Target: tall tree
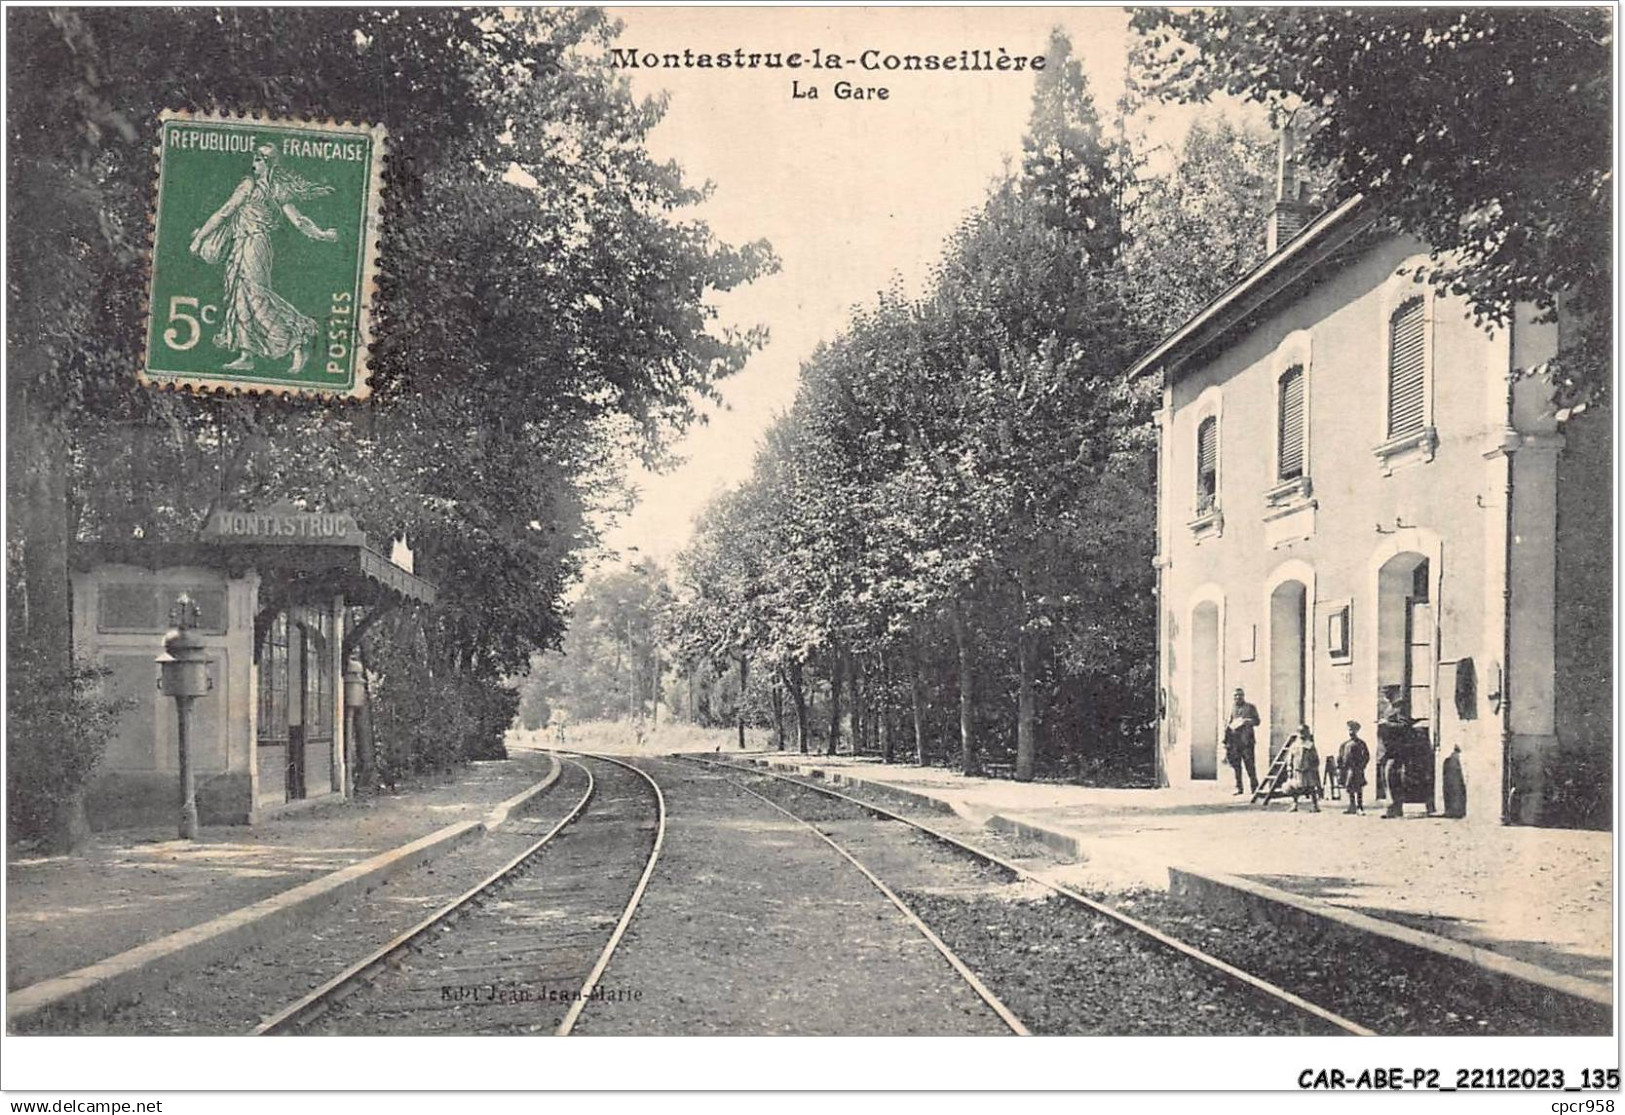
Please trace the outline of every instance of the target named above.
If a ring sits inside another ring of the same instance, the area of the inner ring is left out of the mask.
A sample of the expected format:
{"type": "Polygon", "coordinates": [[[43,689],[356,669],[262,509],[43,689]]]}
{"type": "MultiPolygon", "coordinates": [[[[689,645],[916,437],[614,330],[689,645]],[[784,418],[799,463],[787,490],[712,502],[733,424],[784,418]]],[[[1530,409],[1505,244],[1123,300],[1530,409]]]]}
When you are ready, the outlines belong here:
{"type": "Polygon", "coordinates": [[[1131,348],[1118,269],[1123,225],[1117,176],[1125,163],[1105,141],[1088,84],[1063,35],[1055,35],[1050,50],[1056,66],[1038,77],[1021,176],[995,190],[984,207],[950,242],[939,276],[937,295],[945,304],[979,420],[962,428],[958,440],[976,466],[967,486],[993,572],[1013,601],[1018,778],[1032,778],[1036,764],[1038,643],[1077,599],[1061,586],[1077,576],[1065,553],[1066,542],[1088,534],[1089,524],[1077,522],[1078,491],[1097,482],[1124,444],[1124,432],[1144,427],[1147,414],[1139,400],[1116,389],[1117,374],[1131,348]]]}
{"type": "Polygon", "coordinates": [[[1139,347],[1148,348],[1182,324],[1260,262],[1265,255],[1267,222],[1274,197],[1276,146],[1269,136],[1222,118],[1194,122],[1167,172],[1140,180],[1123,261],[1125,295],[1131,317],[1140,332],[1139,347]]]}
{"type": "Polygon", "coordinates": [[[661,670],[666,653],[665,619],[673,600],[665,571],[654,561],[644,560],[624,569],[612,570],[589,578],[571,609],[569,629],[559,653],[539,655],[520,691],[532,691],[574,720],[643,719],[656,714],[662,697],[661,670]]]}
{"type": "Polygon", "coordinates": [[[1098,263],[1113,258],[1121,243],[1121,163],[1112,141],[1106,140],[1082,62],[1073,55],[1071,41],[1058,27],[1052,31],[1046,54],[1049,64],[1037,75],[1028,127],[1022,142],[1021,180],[1023,191],[1034,200],[1045,223],[1069,233],[1084,258],[1098,263]]]}
{"type": "MultiPolygon", "coordinates": [[[[851,699],[855,734],[869,718],[891,739],[886,704],[906,690],[919,762],[945,738],[968,773],[1013,739],[1018,776],[1083,768],[1086,758],[1131,753],[1150,719],[1155,612],[1151,598],[1150,439],[1156,384],[1125,384],[1120,373],[1157,323],[1142,320],[1125,251],[1124,173],[1136,164],[1101,126],[1082,71],[1057,39],[1053,68],[1039,84],[1021,171],[1005,176],[950,238],[925,296],[911,299],[895,287],[853,312],[845,330],[804,362],[796,401],[769,434],[740,498],[756,509],[752,516],[706,515],[690,549],[694,561],[734,545],[727,532],[747,529],[750,558],[760,570],[754,641],[789,664],[794,698],[803,666],[829,679],[831,739],[841,730],[847,660],[866,670],[851,699]]],[[[695,592],[678,606],[705,610],[707,594],[695,592]]]]}

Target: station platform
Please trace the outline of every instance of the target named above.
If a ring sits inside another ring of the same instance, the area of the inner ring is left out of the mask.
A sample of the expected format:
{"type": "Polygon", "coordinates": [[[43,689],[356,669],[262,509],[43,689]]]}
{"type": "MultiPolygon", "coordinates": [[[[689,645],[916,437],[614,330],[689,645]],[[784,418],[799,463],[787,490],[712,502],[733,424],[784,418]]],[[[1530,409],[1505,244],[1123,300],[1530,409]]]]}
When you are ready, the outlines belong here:
{"type": "Polygon", "coordinates": [[[1613,996],[1613,834],[1502,826],[1494,818],[1443,819],[1412,805],[1403,819],[1383,819],[1368,797],[1365,815],[1344,815],[1344,802],[1323,802],[1321,813],[1291,812],[1289,800],[1257,805],[1226,781],[1159,789],[1110,789],[965,777],[953,771],[842,757],[805,756],[774,751],[735,752],[729,758],[747,758],[775,767],[886,787],[929,800],[979,825],[1013,831],[1056,848],[1078,862],[1065,873],[1074,884],[1105,892],[1170,887],[1170,870],[1301,908],[1348,912],[1344,922],[1399,927],[1395,936],[1419,939],[1426,935],[1456,943],[1461,954],[1487,952],[1555,974],[1554,982],[1606,1000],[1613,996]]]}
{"type": "Polygon", "coordinates": [[[516,750],[508,760],[476,763],[453,776],[390,795],[320,804],[251,826],[205,826],[196,842],[175,839],[173,830],[118,830],[95,834],[87,847],[75,855],[33,858],[9,855],[6,867],[7,991],[35,986],[236,914],[305,886],[376,860],[387,870],[389,854],[409,848],[412,862],[422,862],[472,834],[492,809],[533,787],[555,768],[550,756],[516,750]]]}

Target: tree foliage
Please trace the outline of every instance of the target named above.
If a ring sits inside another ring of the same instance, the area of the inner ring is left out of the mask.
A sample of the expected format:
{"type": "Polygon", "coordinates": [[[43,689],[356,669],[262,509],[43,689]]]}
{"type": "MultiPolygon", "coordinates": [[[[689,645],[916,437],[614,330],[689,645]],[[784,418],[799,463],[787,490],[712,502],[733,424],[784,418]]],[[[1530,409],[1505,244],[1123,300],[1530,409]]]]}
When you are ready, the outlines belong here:
{"type": "MultiPolygon", "coordinates": [[[[1103,129],[1084,73],[1059,35],[1037,84],[1020,169],[1002,178],[948,240],[927,294],[915,299],[894,288],[853,313],[846,330],[806,360],[796,401],[765,439],[749,483],[712,505],[679,565],[678,626],[704,644],[767,663],[792,706],[822,704],[830,748],[844,729],[855,746],[896,749],[974,769],[984,761],[1013,761],[1017,775],[1076,774],[1114,754],[1145,756],[1155,615],[1150,596],[1150,415],[1156,389],[1120,378],[1143,329],[1132,323],[1124,260],[1128,153],[1103,129]]],[[[802,736],[824,718],[801,713],[802,736]]]]}
{"type": "Polygon", "coordinates": [[[50,742],[50,746],[14,747],[9,754],[6,775],[6,813],[11,841],[44,841],[48,850],[61,850],[80,834],[61,831],[81,823],[77,815],[65,816],[102,754],[125,708],[122,703],[104,698],[100,692],[104,671],[75,663],[63,668],[54,661],[29,660],[34,648],[25,648],[8,659],[6,698],[10,722],[50,742]]]}
{"type": "Polygon", "coordinates": [[[1188,132],[1169,172],[1140,180],[1132,221],[1133,236],[1123,255],[1129,316],[1142,332],[1139,347],[1148,349],[1176,329],[1265,258],[1267,224],[1275,189],[1276,146],[1272,137],[1221,118],[1197,121],[1188,132]]]}
{"type": "Polygon", "coordinates": [[[1608,9],[1533,7],[1421,8],[1245,8],[1141,9],[1133,17],[1143,84],[1160,96],[1199,101],[1221,91],[1306,114],[1312,122],[1305,155],[1332,172],[1344,197],[1362,193],[1391,228],[1414,235],[1433,248],[1432,263],[1423,277],[1445,291],[1468,297],[1483,321],[1505,323],[1515,303],[1530,302],[1550,311],[1561,296],[1586,327],[1567,335],[1556,378],[1573,392],[1606,393],[1611,381],[1612,322],[1613,15],[1608,9]]]}
{"type": "Polygon", "coordinates": [[[529,675],[519,685],[522,702],[533,707],[545,705],[549,715],[530,718],[544,723],[555,714],[574,721],[659,716],[659,704],[668,697],[663,679],[669,659],[662,628],[672,598],[665,571],[655,562],[643,561],[629,569],[608,571],[588,579],[571,610],[570,626],[560,651],[537,655],[529,675]]]}
{"type": "Polygon", "coordinates": [[[7,554],[26,606],[12,637],[67,652],[66,555],[71,542],[93,538],[191,539],[215,506],[258,506],[285,498],[312,510],[350,510],[374,539],[409,538],[421,573],[442,584],[441,604],[425,618],[421,650],[432,673],[472,678],[496,710],[495,679],[524,670],[533,650],[557,645],[564,629],[563,595],[596,538],[594,517],[623,503],[620,475],[629,458],[657,464],[721,379],[738,369],[763,335],[718,328],[710,299],[777,266],[765,243],[729,247],[685,211],[706,195],[645,148],[664,105],[635,99],[603,58],[618,29],[598,9],[54,9],[9,12],[8,449],[16,543],[7,554]],[[136,385],[157,112],[165,107],[380,122],[389,130],[371,401],[357,407],[149,392],[136,385]]]}

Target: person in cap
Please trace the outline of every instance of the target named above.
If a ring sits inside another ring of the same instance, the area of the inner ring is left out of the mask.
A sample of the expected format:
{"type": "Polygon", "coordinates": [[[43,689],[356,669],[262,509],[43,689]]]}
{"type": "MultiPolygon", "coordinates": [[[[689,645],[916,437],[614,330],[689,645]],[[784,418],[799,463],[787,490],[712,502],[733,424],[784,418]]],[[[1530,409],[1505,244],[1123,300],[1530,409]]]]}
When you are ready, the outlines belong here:
{"type": "Polygon", "coordinates": [[[1402,778],[1401,770],[1411,722],[1403,686],[1386,684],[1380,691],[1376,736],[1375,765],[1376,800],[1380,802],[1393,797],[1395,792],[1390,784],[1394,779],[1402,778]]]}
{"type": "Polygon", "coordinates": [[[1369,747],[1360,737],[1361,723],[1350,719],[1347,723],[1348,737],[1341,745],[1338,752],[1338,762],[1342,771],[1343,785],[1348,795],[1348,804],[1345,810],[1347,814],[1363,813],[1363,790],[1366,784],[1366,767],[1371,758],[1369,747]]]}

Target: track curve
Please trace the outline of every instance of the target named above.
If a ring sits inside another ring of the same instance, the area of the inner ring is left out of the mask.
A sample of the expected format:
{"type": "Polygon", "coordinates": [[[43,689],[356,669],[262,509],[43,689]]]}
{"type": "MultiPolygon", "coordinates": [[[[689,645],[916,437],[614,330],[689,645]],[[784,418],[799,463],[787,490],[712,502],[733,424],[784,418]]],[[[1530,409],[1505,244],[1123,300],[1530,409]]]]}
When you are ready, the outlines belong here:
{"type": "Polygon", "coordinates": [[[573,1029],[624,934],[646,890],[664,844],[667,824],[667,808],[664,793],[653,777],[638,767],[618,759],[603,755],[593,755],[596,759],[613,763],[640,776],[653,789],[658,811],[656,836],[645,866],[631,897],[602,953],[583,985],[579,996],[572,1004],[555,1033],[559,1036],[567,1036],[573,1029]]]}
{"type": "Polygon", "coordinates": [[[505,865],[448,904],[254,1028],[254,1034],[569,1033],[592,995],[646,888],[664,840],[667,813],[660,787],[647,773],[619,759],[555,751],[570,771],[579,797],[565,815],[505,865]]]}

